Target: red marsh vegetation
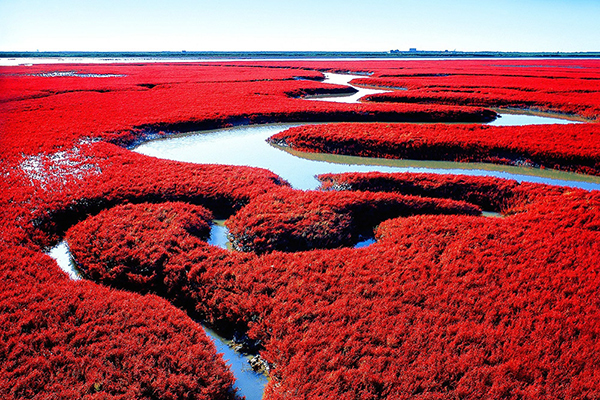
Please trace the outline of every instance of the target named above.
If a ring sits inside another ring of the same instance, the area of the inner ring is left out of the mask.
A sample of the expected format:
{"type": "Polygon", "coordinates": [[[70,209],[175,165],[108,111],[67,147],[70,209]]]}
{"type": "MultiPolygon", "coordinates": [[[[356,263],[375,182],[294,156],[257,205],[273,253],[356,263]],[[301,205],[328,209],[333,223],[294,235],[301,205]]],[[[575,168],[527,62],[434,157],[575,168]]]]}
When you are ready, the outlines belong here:
{"type": "Polygon", "coordinates": [[[235,399],[231,373],[191,314],[224,329],[244,334],[258,346],[262,358],[271,366],[266,399],[436,399],[440,398],[589,399],[600,398],[600,311],[598,301],[600,250],[600,196],[597,192],[488,178],[417,174],[350,174],[321,176],[322,191],[298,192],[270,171],[244,166],[197,165],[156,159],[131,152],[126,148],[143,140],[202,129],[265,122],[379,122],[298,128],[284,133],[286,144],[317,152],[352,151],[360,155],[430,159],[514,163],[522,159],[536,165],[598,175],[599,60],[493,60],[409,61],[269,61],[217,63],[0,66],[0,277],[0,393],[3,398],[235,399]],[[497,115],[487,107],[506,107],[567,114],[587,121],[579,125],[505,128],[443,123],[488,121],[497,115]],[[324,71],[362,73],[353,83],[370,87],[403,88],[353,104],[304,101],[302,96],[347,90],[319,82],[324,71]],[[72,282],[44,252],[65,236],[87,280],[72,282]],[[225,217],[238,250],[229,251],[205,243],[211,218],[225,217]],[[351,247],[361,236],[373,233],[377,242],[359,250],[351,247]],[[502,218],[481,217],[480,210],[500,212],[502,218]],[[398,122],[437,122],[432,125],[397,125],[398,122]]]}
{"type": "Polygon", "coordinates": [[[436,124],[358,124],[340,123],[342,124],[310,125],[292,128],[275,135],[269,139],[272,143],[304,152],[314,152],[369,157],[468,162],[482,162],[511,165],[526,165],[596,175],[600,175],[600,124],[588,124],[512,126],[460,125],[436,124]]]}

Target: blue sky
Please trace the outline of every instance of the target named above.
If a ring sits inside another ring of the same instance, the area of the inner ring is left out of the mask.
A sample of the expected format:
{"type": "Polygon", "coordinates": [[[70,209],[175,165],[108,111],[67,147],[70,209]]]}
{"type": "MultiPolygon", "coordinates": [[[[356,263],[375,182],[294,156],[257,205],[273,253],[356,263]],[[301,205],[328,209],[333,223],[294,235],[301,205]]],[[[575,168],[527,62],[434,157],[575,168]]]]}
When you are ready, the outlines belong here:
{"type": "Polygon", "coordinates": [[[386,51],[392,49],[407,50],[412,47],[424,50],[497,51],[600,51],[600,0],[515,0],[481,1],[373,0],[307,0],[300,2],[281,0],[173,0],[169,1],[147,0],[0,0],[0,51],[59,51],[63,50],[102,51],[282,51],[286,50],[357,51],[386,51]]]}

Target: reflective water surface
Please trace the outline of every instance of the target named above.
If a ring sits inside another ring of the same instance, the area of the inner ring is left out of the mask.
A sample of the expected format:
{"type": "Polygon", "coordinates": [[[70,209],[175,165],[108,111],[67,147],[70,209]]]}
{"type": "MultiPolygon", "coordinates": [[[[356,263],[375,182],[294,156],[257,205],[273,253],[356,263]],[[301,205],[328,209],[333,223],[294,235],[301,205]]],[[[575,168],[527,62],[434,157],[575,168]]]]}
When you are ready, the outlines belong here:
{"type": "Polygon", "coordinates": [[[324,73],[325,79],[322,83],[330,84],[345,85],[350,86],[357,90],[357,93],[346,95],[321,95],[304,97],[305,100],[334,102],[345,103],[358,103],[361,97],[374,94],[390,92],[390,90],[370,89],[352,85],[349,82],[353,79],[363,77],[358,75],[335,74],[331,73],[324,73]]]}
{"type": "MultiPolygon", "coordinates": [[[[268,169],[285,179],[295,188],[304,190],[317,188],[319,183],[314,176],[318,174],[350,172],[420,172],[477,175],[486,175],[523,181],[584,188],[590,190],[600,190],[600,178],[564,172],[478,163],[477,164],[410,160],[394,160],[297,152],[269,145],[265,140],[269,137],[299,124],[264,124],[198,132],[150,141],[139,145],[134,151],[151,156],[185,162],[259,167],[268,169]]],[[[510,112],[502,115],[489,125],[503,126],[577,123],[573,120],[510,112]]],[[[359,91],[353,96],[314,96],[311,100],[328,101],[358,102],[361,96],[373,93],[373,89],[366,89],[350,85],[351,80],[363,76],[326,73],[324,83],[348,85],[353,87],[359,91]]],[[[375,92],[386,92],[384,89],[375,92]]]]}
{"type": "Polygon", "coordinates": [[[465,163],[436,161],[398,160],[299,152],[270,145],[265,139],[273,135],[298,124],[268,124],[262,125],[243,126],[211,131],[205,131],[146,142],[137,147],[134,151],[147,155],[166,159],[196,163],[249,166],[264,168],[270,170],[285,179],[295,188],[305,190],[315,189],[320,185],[315,175],[327,173],[358,172],[419,172],[443,174],[459,174],[481,176],[491,176],[515,180],[581,188],[589,190],[600,190],[600,177],[544,169],[509,166],[481,163],[465,163]]]}

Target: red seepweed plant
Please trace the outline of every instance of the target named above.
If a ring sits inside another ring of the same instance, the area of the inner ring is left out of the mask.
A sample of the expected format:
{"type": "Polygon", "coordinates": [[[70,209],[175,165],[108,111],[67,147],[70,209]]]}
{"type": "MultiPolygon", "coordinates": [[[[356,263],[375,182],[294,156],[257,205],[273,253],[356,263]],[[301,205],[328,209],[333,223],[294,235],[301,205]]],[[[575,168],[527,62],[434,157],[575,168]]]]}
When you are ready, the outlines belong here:
{"type": "Polygon", "coordinates": [[[562,125],[503,126],[431,124],[358,124],[340,123],[342,124],[310,125],[290,128],[269,138],[272,143],[300,151],[383,158],[469,162],[482,162],[520,166],[524,165],[596,175],[600,174],[600,124],[562,125]]]}
{"type": "Polygon", "coordinates": [[[130,152],[124,148],[150,138],[203,129],[264,122],[386,122],[297,128],[283,134],[287,144],[313,151],[351,151],[361,155],[391,157],[411,151],[423,158],[514,163],[522,158],[540,166],[598,174],[597,129],[600,64],[597,60],[504,60],[412,61],[300,61],[158,64],[20,66],[0,68],[0,239],[1,311],[0,392],[4,398],[234,398],[232,376],[201,329],[180,308],[222,328],[242,332],[255,342],[272,368],[265,398],[341,399],[346,398],[597,398],[600,392],[597,302],[600,218],[598,193],[488,178],[405,174],[350,174],[321,176],[326,192],[299,192],[271,172],[254,168],[189,164],[155,159],[130,152]],[[485,107],[506,107],[575,114],[588,123],[571,126],[502,128],[456,125],[395,125],[399,122],[483,122],[496,115],[485,107]],[[323,71],[363,73],[353,84],[397,89],[356,105],[303,101],[302,96],[348,90],[319,83],[323,71]],[[68,240],[82,271],[97,282],[71,282],[43,252],[67,233],[68,240]],[[205,243],[211,216],[227,217],[233,239],[244,252],[220,249],[205,243]],[[359,237],[372,232],[377,242],[366,248],[351,248],[359,237]],[[482,217],[479,210],[500,212],[502,218],[482,217]]]}

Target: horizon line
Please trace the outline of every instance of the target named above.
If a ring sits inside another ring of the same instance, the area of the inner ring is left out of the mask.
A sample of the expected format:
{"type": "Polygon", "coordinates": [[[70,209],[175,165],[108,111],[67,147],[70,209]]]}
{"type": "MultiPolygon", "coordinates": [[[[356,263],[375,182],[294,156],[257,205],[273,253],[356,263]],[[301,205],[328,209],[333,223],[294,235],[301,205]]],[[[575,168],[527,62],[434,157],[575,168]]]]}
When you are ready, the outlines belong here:
{"type": "Polygon", "coordinates": [[[203,55],[226,55],[237,54],[250,55],[299,55],[314,56],[320,54],[325,54],[329,56],[341,55],[371,55],[379,57],[401,57],[437,56],[459,56],[476,55],[499,56],[507,55],[516,56],[560,56],[577,55],[600,56],[600,50],[596,51],[507,51],[485,50],[472,51],[456,50],[421,50],[413,48],[407,50],[400,50],[396,49],[375,51],[371,50],[342,51],[320,50],[282,50],[278,51],[270,50],[158,50],[145,51],[141,50],[111,50],[107,51],[93,50],[22,50],[14,50],[10,51],[0,50],[0,57],[16,57],[27,56],[38,57],[42,56],[57,57],[63,57],[93,55],[132,55],[156,54],[186,56],[203,55]]]}

